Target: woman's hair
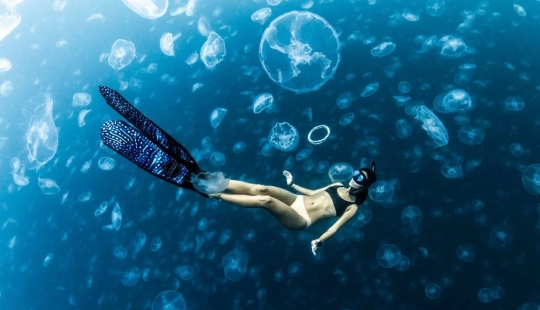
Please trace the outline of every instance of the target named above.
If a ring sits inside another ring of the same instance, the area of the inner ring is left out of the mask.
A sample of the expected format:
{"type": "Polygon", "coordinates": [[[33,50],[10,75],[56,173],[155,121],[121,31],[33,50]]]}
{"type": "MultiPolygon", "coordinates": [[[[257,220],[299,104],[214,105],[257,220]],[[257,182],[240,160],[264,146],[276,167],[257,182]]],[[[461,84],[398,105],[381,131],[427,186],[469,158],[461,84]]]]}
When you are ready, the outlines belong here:
{"type": "Polygon", "coordinates": [[[364,203],[367,198],[368,194],[368,188],[365,186],[363,186],[362,189],[360,189],[350,188],[349,194],[355,197],[355,204],[360,205],[364,203]]]}
{"type": "Polygon", "coordinates": [[[368,196],[368,192],[369,188],[372,184],[376,182],[375,163],[374,161],[372,164],[372,169],[364,168],[360,169],[360,173],[366,172],[367,178],[359,184],[363,185],[361,189],[352,188],[351,186],[349,193],[350,195],[355,196],[355,204],[360,205],[364,203],[368,196]]]}

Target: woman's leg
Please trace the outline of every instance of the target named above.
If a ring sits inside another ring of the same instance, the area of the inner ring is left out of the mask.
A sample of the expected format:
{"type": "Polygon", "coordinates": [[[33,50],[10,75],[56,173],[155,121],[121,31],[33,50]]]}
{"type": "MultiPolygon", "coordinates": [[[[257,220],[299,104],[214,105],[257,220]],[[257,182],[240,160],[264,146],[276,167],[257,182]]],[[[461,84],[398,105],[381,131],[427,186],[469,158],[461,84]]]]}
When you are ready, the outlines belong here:
{"type": "Polygon", "coordinates": [[[304,229],[307,225],[307,221],[293,209],[290,206],[275,198],[268,196],[257,195],[257,196],[233,194],[222,193],[220,194],[211,194],[212,197],[218,198],[235,205],[248,208],[252,207],[259,208],[263,208],[270,212],[282,225],[288,229],[295,230],[304,229]]]}
{"type": "Polygon", "coordinates": [[[262,185],[254,184],[241,181],[230,180],[227,190],[228,191],[235,194],[248,195],[254,196],[261,195],[267,195],[281,201],[282,202],[289,206],[293,204],[296,199],[298,195],[278,187],[262,185]]]}

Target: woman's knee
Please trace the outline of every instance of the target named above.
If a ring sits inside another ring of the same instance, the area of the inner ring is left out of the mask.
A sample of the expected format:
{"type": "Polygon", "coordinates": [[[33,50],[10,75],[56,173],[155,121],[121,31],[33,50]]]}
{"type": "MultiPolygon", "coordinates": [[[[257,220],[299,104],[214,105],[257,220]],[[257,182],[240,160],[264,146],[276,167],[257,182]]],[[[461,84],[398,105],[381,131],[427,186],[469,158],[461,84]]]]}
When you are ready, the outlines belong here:
{"type": "Polygon", "coordinates": [[[264,185],[257,184],[252,187],[252,195],[256,195],[267,196],[269,191],[269,190],[268,186],[264,185]]]}
{"type": "Polygon", "coordinates": [[[257,199],[258,206],[261,207],[265,208],[269,207],[272,203],[272,197],[271,197],[267,195],[258,195],[254,197],[258,198],[257,199]]]}

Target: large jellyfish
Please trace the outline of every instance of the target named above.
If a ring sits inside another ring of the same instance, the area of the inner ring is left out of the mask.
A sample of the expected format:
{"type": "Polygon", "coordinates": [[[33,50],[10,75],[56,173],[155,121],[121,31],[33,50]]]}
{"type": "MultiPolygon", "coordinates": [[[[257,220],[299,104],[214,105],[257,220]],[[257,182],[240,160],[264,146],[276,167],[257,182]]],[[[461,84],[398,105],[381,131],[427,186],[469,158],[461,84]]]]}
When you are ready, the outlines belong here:
{"type": "Polygon", "coordinates": [[[49,160],[53,158],[56,153],[58,145],[58,134],[52,114],[53,102],[52,94],[44,93],[45,98],[44,103],[40,105],[35,109],[34,114],[30,122],[29,128],[26,135],[27,147],[29,154],[29,159],[36,162],[40,166],[45,165],[49,160]]]}
{"type": "Polygon", "coordinates": [[[22,1],[1,1],[0,4],[0,42],[7,36],[16,28],[20,25],[21,19],[21,15],[16,10],[16,5],[22,1]]]}
{"type": "Polygon", "coordinates": [[[132,62],[136,55],[136,50],[135,46],[132,42],[122,39],[117,39],[114,43],[109,54],[108,62],[111,67],[116,70],[120,70],[126,67],[132,62]]]}
{"type": "Polygon", "coordinates": [[[310,12],[291,11],[280,16],[273,20],[263,33],[259,49],[259,57],[262,65],[269,78],[284,88],[299,93],[303,93],[317,90],[327,82],[334,74],[340,61],[340,45],[337,32],[325,19],[320,16],[310,12]]]}
{"type": "Polygon", "coordinates": [[[125,5],[130,9],[142,17],[149,19],[156,19],[162,17],[166,12],[168,8],[169,2],[168,0],[122,0],[125,5]]]}

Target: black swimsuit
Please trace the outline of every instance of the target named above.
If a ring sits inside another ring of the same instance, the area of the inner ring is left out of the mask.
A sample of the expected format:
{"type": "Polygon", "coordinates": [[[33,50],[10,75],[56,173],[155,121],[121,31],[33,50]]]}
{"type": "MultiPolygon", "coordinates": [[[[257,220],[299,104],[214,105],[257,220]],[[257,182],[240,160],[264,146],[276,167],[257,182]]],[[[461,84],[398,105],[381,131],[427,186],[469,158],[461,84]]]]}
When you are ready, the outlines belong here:
{"type": "Polygon", "coordinates": [[[336,217],[342,216],[348,206],[352,205],[350,204],[355,204],[355,202],[351,202],[343,199],[337,192],[338,188],[343,187],[341,186],[333,186],[335,187],[330,187],[325,190],[330,196],[334,205],[334,207],[336,211],[336,217]]]}

